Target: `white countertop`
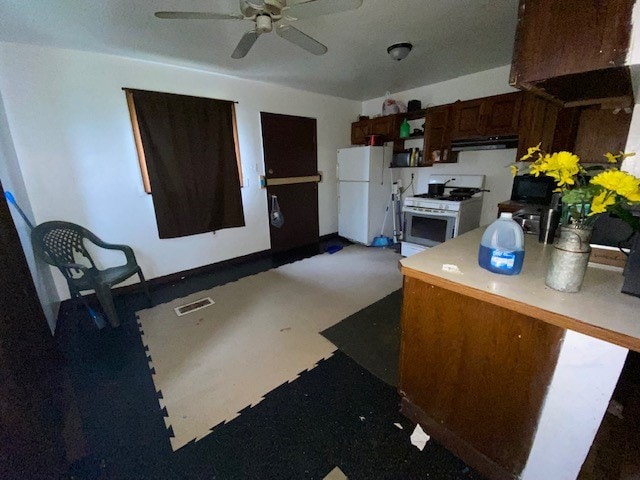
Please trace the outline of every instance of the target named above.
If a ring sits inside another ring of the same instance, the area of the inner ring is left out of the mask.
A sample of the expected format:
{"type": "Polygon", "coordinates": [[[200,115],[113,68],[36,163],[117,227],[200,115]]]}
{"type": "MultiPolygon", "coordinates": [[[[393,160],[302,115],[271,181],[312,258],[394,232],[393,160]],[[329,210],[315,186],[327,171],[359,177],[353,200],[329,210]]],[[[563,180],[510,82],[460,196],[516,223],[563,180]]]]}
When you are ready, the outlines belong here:
{"type": "Polygon", "coordinates": [[[401,260],[402,271],[405,275],[525,314],[556,325],[583,333],[640,352],[640,298],[621,293],[623,277],[620,269],[589,265],[581,291],[576,293],[562,293],[547,287],[544,281],[550,256],[553,246],[539,243],[536,236],[525,235],[525,257],[521,274],[512,276],[496,274],[479,267],[477,258],[480,241],[486,227],[481,227],[437,246],[401,260]],[[456,266],[458,272],[446,271],[442,265],[456,266]]]}

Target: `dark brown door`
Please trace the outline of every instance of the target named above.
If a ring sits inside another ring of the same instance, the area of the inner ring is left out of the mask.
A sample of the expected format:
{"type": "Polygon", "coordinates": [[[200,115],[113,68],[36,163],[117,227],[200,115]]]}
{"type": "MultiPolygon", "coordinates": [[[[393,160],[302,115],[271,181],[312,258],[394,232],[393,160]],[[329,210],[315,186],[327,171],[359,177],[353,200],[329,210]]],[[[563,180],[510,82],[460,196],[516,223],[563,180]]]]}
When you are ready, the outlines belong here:
{"type": "Polygon", "coordinates": [[[277,199],[284,222],[281,227],[270,226],[271,249],[275,252],[284,251],[297,247],[319,242],[318,203],[318,184],[305,178],[317,176],[316,119],[293,116],[261,112],[262,131],[269,212],[272,212],[272,198],[274,194],[277,199]],[[269,186],[269,180],[274,180],[283,184],[269,186]]]}

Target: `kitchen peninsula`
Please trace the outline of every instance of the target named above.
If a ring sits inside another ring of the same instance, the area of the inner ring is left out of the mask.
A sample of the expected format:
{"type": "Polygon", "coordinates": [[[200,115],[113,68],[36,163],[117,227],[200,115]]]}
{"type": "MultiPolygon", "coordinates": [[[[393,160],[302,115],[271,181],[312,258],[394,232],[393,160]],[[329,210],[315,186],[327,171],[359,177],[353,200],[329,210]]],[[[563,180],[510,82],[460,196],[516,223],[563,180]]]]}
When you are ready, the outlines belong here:
{"type": "Polygon", "coordinates": [[[507,276],[494,274],[477,266],[477,251],[484,228],[480,228],[400,261],[404,280],[399,388],[402,398],[402,413],[423,425],[427,432],[487,477],[499,479],[575,479],[595,437],[629,349],[640,351],[640,298],[620,293],[623,279],[621,271],[589,266],[581,292],[572,294],[558,292],[545,286],[544,280],[552,246],[540,244],[530,236],[526,238],[524,266],[521,275],[507,276]]]}

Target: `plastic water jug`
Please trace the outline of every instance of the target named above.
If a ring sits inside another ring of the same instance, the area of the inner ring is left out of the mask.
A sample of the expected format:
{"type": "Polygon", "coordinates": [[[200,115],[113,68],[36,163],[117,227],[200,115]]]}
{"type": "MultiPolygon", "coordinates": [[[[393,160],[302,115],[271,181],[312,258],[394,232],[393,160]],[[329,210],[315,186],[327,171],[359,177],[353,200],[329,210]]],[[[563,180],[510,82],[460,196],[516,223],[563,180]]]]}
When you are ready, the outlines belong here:
{"type": "Polygon", "coordinates": [[[510,275],[514,275],[519,274],[522,268],[524,257],[524,233],[520,225],[512,219],[512,213],[503,212],[498,219],[488,226],[482,237],[478,257],[479,265],[483,268],[495,273],[510,275]]]}

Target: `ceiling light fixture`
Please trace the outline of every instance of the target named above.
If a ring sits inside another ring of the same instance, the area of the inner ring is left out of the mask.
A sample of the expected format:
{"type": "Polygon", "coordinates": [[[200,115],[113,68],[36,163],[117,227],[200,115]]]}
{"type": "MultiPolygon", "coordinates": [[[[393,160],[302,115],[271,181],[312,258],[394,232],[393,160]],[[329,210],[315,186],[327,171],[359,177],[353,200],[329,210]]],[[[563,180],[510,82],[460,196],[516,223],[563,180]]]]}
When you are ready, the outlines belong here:
{"type": "Polygon", "coordinates": [[[413,45],[407,42],[403,42],[401,43],[397,43],[392,45],[387,48],[388,53],[394,60],[399,61],[407,57],[412,49],[413,45]]]}

